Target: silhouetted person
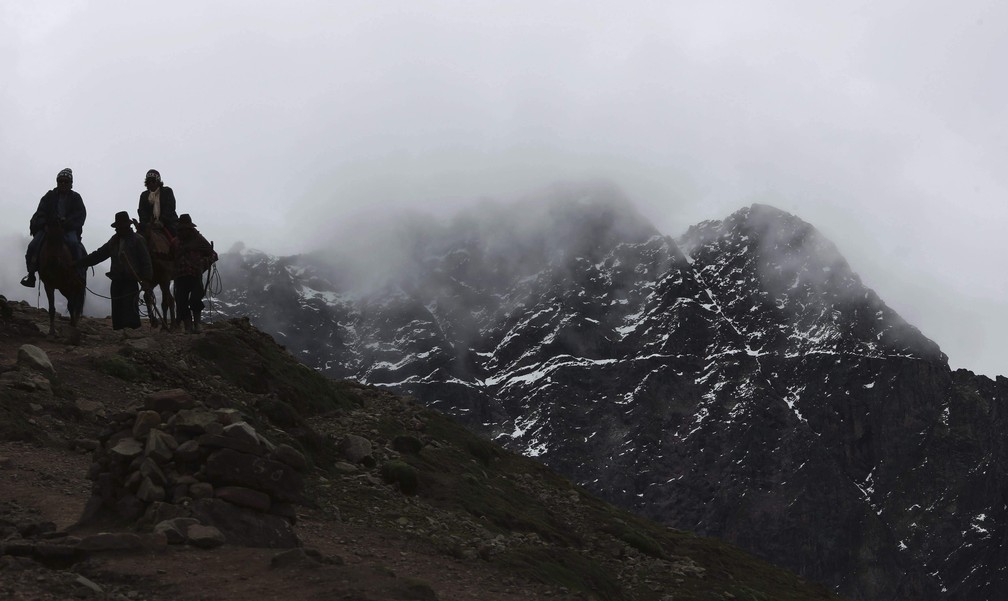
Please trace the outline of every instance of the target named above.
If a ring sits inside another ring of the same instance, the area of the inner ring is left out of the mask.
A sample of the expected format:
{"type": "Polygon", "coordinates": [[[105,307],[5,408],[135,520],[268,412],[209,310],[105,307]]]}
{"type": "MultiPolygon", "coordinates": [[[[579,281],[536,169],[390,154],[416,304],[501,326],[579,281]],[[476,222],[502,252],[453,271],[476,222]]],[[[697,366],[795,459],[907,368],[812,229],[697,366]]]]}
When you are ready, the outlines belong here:
{"type": "Polygon", "coordinates": [[[147,172],[144,183],[146,190],[141,193],[137,212],[141,234],[153,224],[163,224],[173,237],[177,236],[177,226],[178,216],[176,210],[176,200],[172,189],[163,185],[161,177],[157,170],[152,169],[147,172]]]}
{"type": "Polygon", "coordinates": [[[126,210],[116,213],[112,226],[116,232],[109,241],[80,261],[84,266],[93,266],[111,257],[111,268],[107,275],[111,280],[110,289],[113,329],[130,328],[139,328],[141,324],[138,305],[140,287],[147,286],[152,277],[152,266],[145,242],[141,236],[132,230],[132,223],[126,210]]]}
{"type": "Polygon", "coordinates": [[[205,290],[200,277],[218,258],[210,243],[198,231],[189,214],[182,214],[177,222],[179,243],[176,261],[175,298],[181,320],[186,332],[199,333],[202,312],[204,305],[203,300],[205,290]]]}
{"type": "Polygon", "coordinates": [[[26,254],[27,275],[21,280],[21,284],[30,288],[35,287],[38,256],[46,226],[52,218],[63,222],[64,236],[74,259],[78,260],[84,256],[85,250],[81,242],[83,225],[86,219],[86,209],[80,194],[72,190],[73,177],[71,168],[65,168],[59,172],[56,178],[56,188],[49,191],[41,198],[37,209],[30,221],[30,233],[33,238],[29,244],[26,254]]]}

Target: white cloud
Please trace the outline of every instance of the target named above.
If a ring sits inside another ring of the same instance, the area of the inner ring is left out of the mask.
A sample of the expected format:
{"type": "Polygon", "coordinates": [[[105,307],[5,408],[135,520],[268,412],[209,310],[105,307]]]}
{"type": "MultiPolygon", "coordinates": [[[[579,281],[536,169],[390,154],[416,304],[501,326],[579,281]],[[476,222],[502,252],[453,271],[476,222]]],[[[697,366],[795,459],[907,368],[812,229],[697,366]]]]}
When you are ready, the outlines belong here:
{"type": "Polygon", "coordinates": [[[445,213],[475,198],[517,196],[558,180],[604,177],[623,187],[660,229],[674,235],[701,218],[717,218],[753,201],[772,203],[813,223],[835,242],[869,286],[944,348],[953,364],[992,374],[1004,372],[1008,328],[999,263],[1008,246],[999,231],[1007,218],[1008,92],[999,59],[1008,53],[1008,4],[975,0],[964,2],[632,2],[295,2],[291,3],[205,2],[88,2],[4,3],[0,8],[0,205],[9,219],[4,234],[21,233],[38,199],[63,166],[71,166],[90,213],[84,241],[92,248],[106,239],[114,211],[135,208],[145,170],[157,167],[204,232],[225,249],[238,238],[267,251],[292,252],[348,216],[409,208],[445,213]]]}

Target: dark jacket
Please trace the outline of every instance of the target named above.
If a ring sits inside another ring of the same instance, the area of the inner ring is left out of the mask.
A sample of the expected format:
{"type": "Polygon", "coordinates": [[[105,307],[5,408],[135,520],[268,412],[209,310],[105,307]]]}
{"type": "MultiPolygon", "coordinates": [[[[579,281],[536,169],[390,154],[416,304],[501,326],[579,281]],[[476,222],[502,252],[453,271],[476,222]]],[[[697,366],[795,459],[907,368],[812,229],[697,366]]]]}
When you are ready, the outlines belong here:
{"type": "MultiPolygon", "coordinates": [[[[177,235],[177,229],[176,224],[178,220],[178,216],[176,210],[176,200],[172,189],[163,185],[160,190],[160,220],[171,233],[173,237],[177,235]]],[[[150,192],[146,190],[140,194],[137,212],[141,230],[145,229],[153,220],[153,208],[148,199],[150,192]]]]}
{"type": "Polygon", "coordinates": [[[180,229],[178,240],[179,244],[176,254],[176,277],[191,276],[199,276],[208,269],[211,264],[217,261],[218,256],[208,241],[194,228],[190,228],[191,234],[186,233],[184,224],[180,229]]]}
{"type": "Polygon", "coordinates": [[[75,191],[70,190],[64,200],[62,215],[59,214],[59,202],[60,192],[54,188],[46,193],[40,200],[37,210],[30,220],[30,232],[33,236],[44,229],[50,216],[63,217],[65,232],[75,232],[78,240],[82,238],[82,231],[86,218],[86,211],[81,195],[75,191]]]}
{"type": "Polygon", "coordinates": [[[93,266],[107,259],[111,258],[110,278],[114,281],[136,281],[149,282],[152,278],[152,263],[144,239],[138,234],[131,232],[121,239],[118,232],[106,243],[87,256],[84,261],[85,266],[93,266]]]}

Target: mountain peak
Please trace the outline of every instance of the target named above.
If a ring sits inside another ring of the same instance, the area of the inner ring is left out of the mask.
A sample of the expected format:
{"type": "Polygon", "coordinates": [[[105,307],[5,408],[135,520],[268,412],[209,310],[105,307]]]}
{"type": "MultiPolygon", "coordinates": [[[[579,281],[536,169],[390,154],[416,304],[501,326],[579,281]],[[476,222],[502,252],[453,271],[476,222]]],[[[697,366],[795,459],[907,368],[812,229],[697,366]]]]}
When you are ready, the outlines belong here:
{"type": "Polygon", "coordinates": [[[799,344],[793,352],[819,351],[863,353],[874,356],[894,355],[915,357],[947,363],[947,358],[934,343],[885,304],[874,291],[864,285],[835,245],[810,224],[798,217],[769,205],[753,204],[721,220],[706,221],[690,228],[678,241],[683,251],[704,265],[705,276],[720,293],[733,298],[741,294],[749,298],[745,302],[729,301],[746,311],[736,316],[741,323],[750,322],[753,316],[745,314],[750,306],[767,306],[786,313],[801,333],[795,339],[792,332],[785,333],[794,341],[815,339],[815,345],[799,344]]]}

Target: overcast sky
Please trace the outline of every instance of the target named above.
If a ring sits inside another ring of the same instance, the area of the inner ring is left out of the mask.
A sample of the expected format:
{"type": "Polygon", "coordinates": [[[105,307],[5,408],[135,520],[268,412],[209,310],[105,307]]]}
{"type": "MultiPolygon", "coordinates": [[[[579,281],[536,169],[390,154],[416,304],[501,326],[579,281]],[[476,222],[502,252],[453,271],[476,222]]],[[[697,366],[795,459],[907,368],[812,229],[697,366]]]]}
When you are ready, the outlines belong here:
{"type": "Polygon", "coordinates": [[[605,178],[620,186],[661,231],[676,236],[697,220],[720,218],[755,201],[769,203],[804,218],[833,240],[867,285],[944,349],[952,365],[991,375],[1008,374],[1008,305],[1006,290],[1008,159],[1008,3],[975,1],[716,2],[458,1],[269,2],[60,2],[0,3],[0,247],[9,258],[0,280],[0,292],[35,302],[35,293],[18,286],[29,217],[61,168],[69,166],[90,213],[83,240],[90,251],[108,238],[116,210],[135,211],[145,171],[156,167],[204,234],[224,250],[237,240],[270,253],[293,253],[340,232],[341,225],[408,209],[447,214],[474,198],[517,198],[556,181],[605,178]]]}

